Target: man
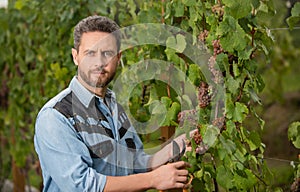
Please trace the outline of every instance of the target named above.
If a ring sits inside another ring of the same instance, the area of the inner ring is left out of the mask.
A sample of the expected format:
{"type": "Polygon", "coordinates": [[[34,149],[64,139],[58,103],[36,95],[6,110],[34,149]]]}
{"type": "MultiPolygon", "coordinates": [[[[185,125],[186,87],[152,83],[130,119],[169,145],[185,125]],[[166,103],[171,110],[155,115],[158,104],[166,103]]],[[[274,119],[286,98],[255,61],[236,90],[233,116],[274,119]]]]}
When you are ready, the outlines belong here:
{"type": "Polygon", "coordinates": [[[165,164],[172,156],[171,144],[152,156],[144,154],[142,143],[135,131],[121,106],[116,102],[114,93],[108,87],[109,82],[113,79],[121,56],[120,50],[120,41],[117,24],[108,18],[99,16],[92,16],[84,19],[77,24],[74,30],[74,47],[72,51],[73,60],[78,69],[77,75],[73,78],[68,87],[51,100],[42,108],[37,117],[34,140],[37,153],[39,157],[43,174],[44,186],[44,191],[82,192],[99,191],[138,191],[150,189],[157,189],[161,190],[186,187],[188,171],[186,170],[187,164],[182,161],[165,164]]]}

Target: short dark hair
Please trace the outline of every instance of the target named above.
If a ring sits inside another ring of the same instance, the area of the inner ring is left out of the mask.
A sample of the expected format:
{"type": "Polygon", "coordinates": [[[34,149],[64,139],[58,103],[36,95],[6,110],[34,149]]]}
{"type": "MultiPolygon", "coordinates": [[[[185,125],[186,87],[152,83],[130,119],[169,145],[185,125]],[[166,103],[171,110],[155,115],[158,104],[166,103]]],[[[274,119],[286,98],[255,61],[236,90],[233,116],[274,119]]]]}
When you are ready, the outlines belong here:
{"type": "Polygon", "coordinates": [[[90,16],[82,20],[75,26],[74,31],[74,47],[78,52],[81,41],[82,34],[86,32],[93,32],[97,31],[102,32],[112,33],[116,39],[118,51],[120,50],[120,38],[119,27],[116,22],[106,17],[102,16],[94,15],[95,16],[90,16]]]}

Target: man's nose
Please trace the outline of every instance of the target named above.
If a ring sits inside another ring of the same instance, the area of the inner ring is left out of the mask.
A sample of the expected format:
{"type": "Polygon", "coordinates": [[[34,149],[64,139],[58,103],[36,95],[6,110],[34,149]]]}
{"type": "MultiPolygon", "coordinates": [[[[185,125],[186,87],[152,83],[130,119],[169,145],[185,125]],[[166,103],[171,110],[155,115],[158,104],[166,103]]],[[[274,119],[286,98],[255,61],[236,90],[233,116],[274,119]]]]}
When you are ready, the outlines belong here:
{"type": "Polygon", "coordinates": [[[106,66],[108,62],[106,58],[100,53],[98,53],[96,57],[97,61],[96,60],[96,64],[98,67],[102,67],[102,68],[106,66]]]}

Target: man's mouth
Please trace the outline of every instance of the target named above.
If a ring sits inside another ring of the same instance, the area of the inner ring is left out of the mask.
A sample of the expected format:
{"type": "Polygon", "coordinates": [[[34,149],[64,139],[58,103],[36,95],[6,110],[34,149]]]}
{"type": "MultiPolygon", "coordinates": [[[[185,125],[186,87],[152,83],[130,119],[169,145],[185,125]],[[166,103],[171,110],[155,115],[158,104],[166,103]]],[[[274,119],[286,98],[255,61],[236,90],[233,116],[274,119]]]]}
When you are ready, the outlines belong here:
{"type": "Polygon", "coordinates": [[[102,75],[108,72],[104,70],[94,70],[90,73],[95,74],[97,74],[102,75]]]}

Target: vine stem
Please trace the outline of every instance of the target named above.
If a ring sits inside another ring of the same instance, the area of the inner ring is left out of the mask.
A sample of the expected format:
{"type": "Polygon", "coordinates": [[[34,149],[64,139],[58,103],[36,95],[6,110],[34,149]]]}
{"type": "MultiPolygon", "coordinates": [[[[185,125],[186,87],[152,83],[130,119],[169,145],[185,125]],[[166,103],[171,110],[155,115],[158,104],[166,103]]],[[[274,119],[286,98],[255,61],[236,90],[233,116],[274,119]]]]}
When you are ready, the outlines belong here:
{"type": "Polygon", "coordinates": [[[164,9],[164,5],[165,1],[163,0],[161,0],[162,4],[161,13],[161,21],[164,25],[165,21],[164,16],[165,13],[164,9]]]}
{"type": "MultiPolygon", "coordinates": [[[[249,170],[251,170],[251,171],[257,179],[259,179],[263,184],[267,186],[267,183],[261,178],[249,168],[249,170]]],[[[243,166],[248,167],[241,161],[240,161],[238,157],[234,154],[233,155],[239,163],[241,163],[243,166]]]]}
{"type": "MultiPolygon", "coordinates": [[[[215,192],[219,192],[218,184],[216,180],[216,178],[213,178],[214,186],[215,188],[215,192]]],[[[211,158],[213,165],[215,172],[216,170],[216,165],[214,159],[214,158],[212,155],[211,158]]]]}
{"type": "Polygon", "coordinates": [[[167,94],[169,98],[171,98],[170,87],[170,83],[171,79],[170,79],[172,71],[172,66],[174,65],[170,65],[169,70],[169,74],[170,72],[168,79],[167,90],[167,94]]]}
{"type": "Polygon", "coordinates": [[[238,96],[236,100],[236,102],[240,101],[241,98],[243,93],[243,90],[245,86],[247,80],[249,79],[247,75],[244,79],[244,80],[241,87],[240,86],[240,91],[238,96]]]}
{"type": "Polygon", "coordinates": [[[254,27],[252,27],[252,29],[250,33],[251,33],[251,46],[254,47],[254,35],[256,31],[254,27]]]}

